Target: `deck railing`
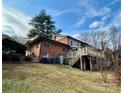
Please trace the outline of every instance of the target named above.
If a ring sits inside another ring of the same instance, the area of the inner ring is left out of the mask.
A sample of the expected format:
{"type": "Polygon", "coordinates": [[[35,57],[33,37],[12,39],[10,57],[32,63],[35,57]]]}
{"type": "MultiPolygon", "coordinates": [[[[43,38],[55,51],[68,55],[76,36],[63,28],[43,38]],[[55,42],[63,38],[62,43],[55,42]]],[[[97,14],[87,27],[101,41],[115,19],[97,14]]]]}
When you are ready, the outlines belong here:
{"type": "Polygon", "coordinates": [[[89,55],[97,57],[104,58],[105,57],[103,51],[93,48],[86,48],[87,50],[87,55],[89,55]]]}
{"type": "Polygon", "coordinates": [[[88,55],[98,57],[104,58],[104,55],[102,51],[92,48],[86,47],[84,48],[78,48],[78,50],[76,51],[69,51],[68,54],[67,52],[65,57],[68,58],[72,58],[76,57],[76,55],[80,53],[80,55],[88,55]]]}

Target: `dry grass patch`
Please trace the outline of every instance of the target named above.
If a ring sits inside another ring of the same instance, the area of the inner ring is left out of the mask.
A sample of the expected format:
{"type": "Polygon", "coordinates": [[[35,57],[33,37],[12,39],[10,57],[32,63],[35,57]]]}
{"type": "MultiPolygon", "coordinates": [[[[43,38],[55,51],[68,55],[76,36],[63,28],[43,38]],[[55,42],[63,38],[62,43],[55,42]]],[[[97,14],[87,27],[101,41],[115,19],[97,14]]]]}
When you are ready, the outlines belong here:
{"type": "Polygon", "coordinates": [[[116,85],[108,85],[107,83],[103,83],[101,76],[101,74],[97,72],[83,71],[77,70],[79,69],[71,68],[67,67],[63,65],[59,65],[41,64],[3,64],[3,93],[120,93],[120,87],[116,85]]]}

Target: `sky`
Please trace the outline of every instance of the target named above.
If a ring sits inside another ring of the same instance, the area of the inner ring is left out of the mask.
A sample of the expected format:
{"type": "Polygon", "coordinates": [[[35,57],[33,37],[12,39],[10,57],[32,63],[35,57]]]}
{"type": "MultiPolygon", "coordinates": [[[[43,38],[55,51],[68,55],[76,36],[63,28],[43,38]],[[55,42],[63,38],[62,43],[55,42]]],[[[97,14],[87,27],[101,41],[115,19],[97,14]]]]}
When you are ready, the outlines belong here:
{"type": "Polygon", "coordinates": [[[3,20],[2,21],[3,34],[13,35],[17,35],[25,37],[27,36],[27,34],[31,28],[31,27],[29,24],[30,21],[34,16],[39,14],[40,10],[45,9],[47,13],[51,15],[55,23],[56,27],[62,29],[62,34],[69,35],[74,37],[79,36],[80,33],[90,31],[94,31],[107,29],[109,26],[114,25],[120,30],[121,26],[120,20],[121,18],[121,1],[119,0],[3,0],[2,2],[3,6],[2,13],[3,20]]]}

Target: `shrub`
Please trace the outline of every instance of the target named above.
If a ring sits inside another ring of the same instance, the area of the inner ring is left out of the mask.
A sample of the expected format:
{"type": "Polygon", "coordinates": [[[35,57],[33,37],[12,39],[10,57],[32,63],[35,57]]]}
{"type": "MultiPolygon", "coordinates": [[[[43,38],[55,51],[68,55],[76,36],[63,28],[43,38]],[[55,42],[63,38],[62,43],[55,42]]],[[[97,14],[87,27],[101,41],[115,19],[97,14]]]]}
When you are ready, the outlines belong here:
{"type": "Polygon", "coordinates": [[[13,54],[9,56],[9,59],[13,61],[19,61],[20,59],[20,55],[18,54],[13,54]]]}
{"type": "Polygon", "coordinates": [[[20,55],[18,54],[2,54],[2,59],[5,60],[18,61],[20,60],[20,55]]]}
{"type": "Polygon", "coordinates": [[[4,54],[2,54],[2,60],[8,60],[8,56],[10,55],[4,54]]]}
{"type": "Polygon", "coordinates": [[[33,59],[29,56],[26,56],[22,59],[25,61],[31,61],[33,59]]]}

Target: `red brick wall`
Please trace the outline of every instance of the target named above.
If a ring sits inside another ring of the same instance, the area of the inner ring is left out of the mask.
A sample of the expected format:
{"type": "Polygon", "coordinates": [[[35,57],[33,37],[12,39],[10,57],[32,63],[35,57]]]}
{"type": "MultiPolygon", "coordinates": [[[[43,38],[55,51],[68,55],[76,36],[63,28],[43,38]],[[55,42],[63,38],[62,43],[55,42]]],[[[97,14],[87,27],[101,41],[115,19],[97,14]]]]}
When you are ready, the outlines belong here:
{"type": "Polygon", "coordinates": [[[40,55],[42,58],[43,54],[49,53],[47,54],[49,54],[49,58],[50,57],[58,56],[59,54],[63,54],[62,55],[66,53],[68,50],[67,46],[66,46],[62,44],[58,44],[54,42],[50,42],[49,47],[50,48],[45,48],[44,45],[45,41],[42,41],[41,48],[41,55],[40,55]]]}
{"type": "Polygon", "coordinates": [[[36,46],[37,44],[32,45],[30,49],[29,49],[32,55],[33,52],[35,56],[38,60],[39,59],[40,47],[40,43],[38,43],[38,49],[36,46]]]}
{"type": "Polygon", "coordinates": [[[31,53],[34,53],[36,58],[38,59],[42,57],[44,53],[45,55],[46,53],[49,54],[49,57],[54,57],[60,55],[58,54],[62,54],[62,55],[66,53],[68,51],[68,47],[62,44],[53,42],[50,42],[49,47],[49,48],[44,47],[44,43],[47,42],[42,40],[41,43],[41,53],[40,50],[40,42],[38,48],[36,48],[36,44],[35,44],[29,49],[31,53]]]}

